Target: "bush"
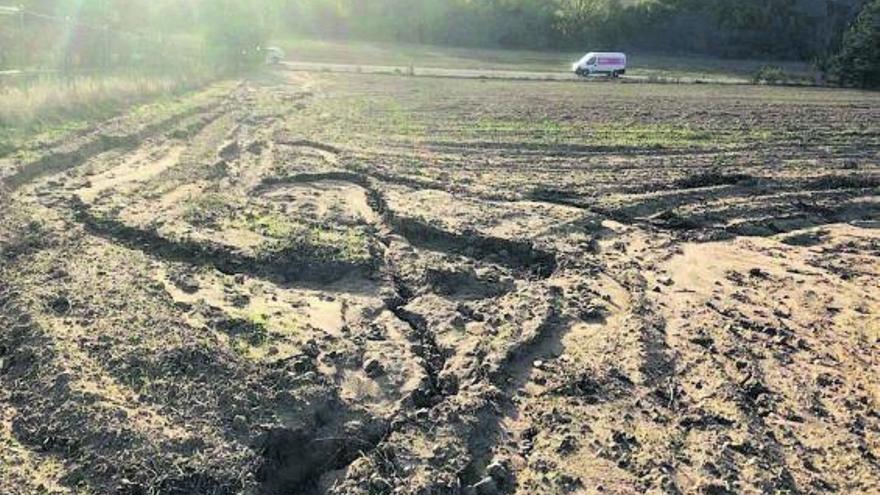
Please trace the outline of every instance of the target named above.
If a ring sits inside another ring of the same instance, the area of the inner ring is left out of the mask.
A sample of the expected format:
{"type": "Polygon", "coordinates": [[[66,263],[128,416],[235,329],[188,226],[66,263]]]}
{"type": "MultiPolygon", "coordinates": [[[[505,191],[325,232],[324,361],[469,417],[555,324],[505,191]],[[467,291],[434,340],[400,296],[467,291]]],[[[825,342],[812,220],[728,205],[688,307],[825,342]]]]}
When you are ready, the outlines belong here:
{"type": "Polygon", "coordinates": [[[764,66],[754,74],[752,79],[755,84],[778,84],[789,79],[787,75],[783,69],[777,66],[764,66]]]}
{"type": "Polygon", "coordinates": [[[211,10],[211,15],[207,20],[208,26],[206,39],[212,59],[220,67],[229,70],[237,71],[252,67],[260,63],[262,59],[261,47],[265,45],[267,30],[263,24],[258,10],[260,6],[234,0],[221,0],[216,2],[215,8],[211,10]]]}
{"type": "Polygon", "coordinates": [[[831,73],[844,85],[851,85],[866,88],[880,88],[880,0],[874,0],[867,4],[846,33],[842,41],[840,50],[831,62],[831,73]]]}

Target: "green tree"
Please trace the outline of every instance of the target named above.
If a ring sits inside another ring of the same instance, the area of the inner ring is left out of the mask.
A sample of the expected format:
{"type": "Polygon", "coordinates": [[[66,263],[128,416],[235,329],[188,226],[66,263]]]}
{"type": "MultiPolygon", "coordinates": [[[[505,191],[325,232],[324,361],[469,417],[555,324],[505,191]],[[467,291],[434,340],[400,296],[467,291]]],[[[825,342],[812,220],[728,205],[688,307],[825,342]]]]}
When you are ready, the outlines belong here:
{"type": "Polygon", "coordinates": [[[836,76],[842,84],[859,86],[865,88],[880,88],[880,0],[872,0],[865,7],[844,35],[839,53],[832,59],[831,66],[832,74],[836,76]]]}
{"type": "Polygon", "coordinates": [[[597,49],[604,45],[609,49],[626,40],[630,32],[632,14],[638,10],[634,7],[624,7],[622,0],[557,0],[556,19],[555,27],[569,44],[588,44],[597,49]]]}
{"type": "Polygon", "coordinates": [[[250,3],[237,0],[214,0],[203,6],[203,19],[206,25],[206,40],[209,51],[215,63],[228,70],[241,70],[259,63],[261,59],[261,47],[265,46],[265,42],[268,35],[268,28],[264,22],[259,2],[250,3]]]}

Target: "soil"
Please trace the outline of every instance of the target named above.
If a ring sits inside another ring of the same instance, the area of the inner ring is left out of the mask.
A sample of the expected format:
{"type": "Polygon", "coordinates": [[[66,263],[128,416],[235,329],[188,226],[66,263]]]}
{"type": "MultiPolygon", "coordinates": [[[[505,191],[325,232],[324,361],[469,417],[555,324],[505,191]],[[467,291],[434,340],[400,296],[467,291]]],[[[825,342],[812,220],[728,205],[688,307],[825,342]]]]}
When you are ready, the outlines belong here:
{"type": "Polygon", "coordinates": [[[263,76],[188,96],[186,103],[152,115],[134,111],[63,142],[48,145],[28,161],[0,163],[0,493],[232,494],[880,493],[880,97],[875,93],[767,87],[634,85],[430,79],[380,75],[295,72],[263,76]]]}

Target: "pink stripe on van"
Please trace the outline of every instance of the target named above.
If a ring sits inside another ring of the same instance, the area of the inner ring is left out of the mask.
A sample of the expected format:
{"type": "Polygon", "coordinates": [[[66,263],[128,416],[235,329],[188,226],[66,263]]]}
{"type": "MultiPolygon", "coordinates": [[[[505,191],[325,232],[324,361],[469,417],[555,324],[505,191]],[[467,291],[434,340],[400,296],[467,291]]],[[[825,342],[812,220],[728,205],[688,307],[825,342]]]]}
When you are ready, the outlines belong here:
{"type": "Polygon", "coordinates": [[[598,63],[604,65],[619,65],[624,64],[624,59],[620,58],[599,58],[598,63]]]}

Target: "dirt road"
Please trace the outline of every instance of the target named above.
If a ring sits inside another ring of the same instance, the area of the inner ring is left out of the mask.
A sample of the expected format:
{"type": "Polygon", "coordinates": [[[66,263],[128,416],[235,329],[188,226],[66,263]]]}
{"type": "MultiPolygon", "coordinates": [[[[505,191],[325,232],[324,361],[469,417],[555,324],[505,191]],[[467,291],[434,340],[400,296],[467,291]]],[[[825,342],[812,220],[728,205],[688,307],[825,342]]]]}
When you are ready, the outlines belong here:
{"type": "MultiPolygon", "coordinates": [[[[356,73],[369,74],[404,75],[415,77],[425,77],[528,81],[571,81],[612,82],[611,79],[603,77],[583,78],[562,69],[558,71],[534,71],[487,69],[460,69],[379,65],[362,65],[331,63],[301,62],[282,62],[279,66],[285,70],[307,72],[356,73]]],[[[696,83],[727,84],[750,84],[749,79],[728,76],[699,78],[689,77],[676,77],[674,82],[688,84],[696,83]]],[[[650,78],[645,76],[631,75],[626,75],[613,82],[649,82],[650,78]]]]}
{"type": "Polygon", "coordinates": [[[291,72],[217,86],[173,104],[139,109],[62,142],[42,143],[1,160],[0,252],[0,488],[3,493],[533,494],[538,493],[877,493],[880,464],[880,98],[874,93],[728,86],[578,85],[291,72]]]}

